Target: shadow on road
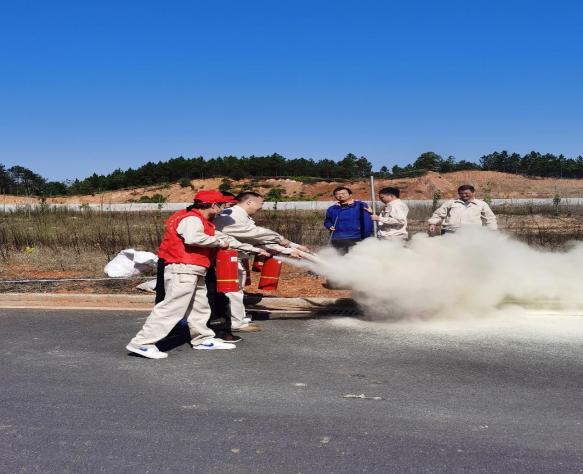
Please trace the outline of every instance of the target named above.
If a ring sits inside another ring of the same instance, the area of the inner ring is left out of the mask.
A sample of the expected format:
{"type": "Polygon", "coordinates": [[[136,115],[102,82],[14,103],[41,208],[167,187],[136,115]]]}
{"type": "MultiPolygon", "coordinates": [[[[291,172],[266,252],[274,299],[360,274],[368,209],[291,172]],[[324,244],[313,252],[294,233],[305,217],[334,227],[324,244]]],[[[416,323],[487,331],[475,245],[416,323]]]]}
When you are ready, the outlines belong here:
{"type": "Polygon", "coordinates": [[[167,336],[156,344],[159,350],[166,352],[176,348],[182,345],[190,342],[191,337],[187,323],[182,319],[172,330],[167,336]]]}

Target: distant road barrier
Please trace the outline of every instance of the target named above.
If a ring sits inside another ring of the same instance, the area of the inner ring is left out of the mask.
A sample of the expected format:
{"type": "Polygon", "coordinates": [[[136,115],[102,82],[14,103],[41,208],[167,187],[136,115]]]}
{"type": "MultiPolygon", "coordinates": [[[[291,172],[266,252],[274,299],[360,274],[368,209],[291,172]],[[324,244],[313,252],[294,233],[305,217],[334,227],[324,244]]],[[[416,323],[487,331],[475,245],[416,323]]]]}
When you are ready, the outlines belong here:
{"type": "MultiPolygon", "coordinates": [[[[184,208],[192,203],[136,203],[114,204],[95,204],[79,203],[57,204],[48,204],[52,208],[59,208],[80,211],[88,209],[107,212],[129,212],[152,211],[176,211],[184,208]]],[[[335,202],[331,201],[286,201],[284,202],[265,202],[264,209],[273,210],[325,210],[335,202]]],[[[552,198],[525,198],[521,199],[492,199],[493,206],[504,205],[552,205],[554,202],[552,198]]],[[[0,212],[9,212],[31,208],[37,208],[41,204],[2,204],[0,201],[0,212]]],[[[569,197],[565,198],[561,198],[560,205],[583,205],[583,197],[569,197]]],[[[403,200],[410,206],[432,205],[433,200],[403,200]]]]}

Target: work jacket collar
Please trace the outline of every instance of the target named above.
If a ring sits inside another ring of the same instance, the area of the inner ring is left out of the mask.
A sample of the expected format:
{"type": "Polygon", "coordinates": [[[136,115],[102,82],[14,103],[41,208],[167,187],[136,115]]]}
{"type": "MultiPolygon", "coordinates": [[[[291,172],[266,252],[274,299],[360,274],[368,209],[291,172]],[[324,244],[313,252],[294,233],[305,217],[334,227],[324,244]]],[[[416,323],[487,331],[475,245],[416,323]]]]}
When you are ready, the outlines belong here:
{"type": "Polygon", "coordinates": [[[230,208],[234,210],[232,211],[240,214],[243,216],[250,218],[249,214],[247,212],[244,208],[237,204],[230,208]]]}
{"type": "Polygon", "coordinates": [[[468,206],[472,204],[474,205],[478,205],[478,202],[476,202],[476,199],[473,199],[467,202],[467,203],[463,201],[464,200],[458,198],[453,202],[458,203],[460,203],[464,205],[464,206],[468,206]]]}

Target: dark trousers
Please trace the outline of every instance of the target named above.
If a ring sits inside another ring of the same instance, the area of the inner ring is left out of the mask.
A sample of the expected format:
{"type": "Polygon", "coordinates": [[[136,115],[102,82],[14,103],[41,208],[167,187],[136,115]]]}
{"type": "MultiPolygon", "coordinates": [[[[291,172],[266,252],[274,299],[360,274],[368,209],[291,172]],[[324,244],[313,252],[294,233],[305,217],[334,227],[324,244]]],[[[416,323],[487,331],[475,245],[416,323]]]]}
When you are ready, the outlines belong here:
{"type": "Polygon", "coordinates": [[[217,281],[215,268],[214,266],[208,269],[206,277],[207,294],[211,313],[207,326],[215,332],[219,336],[231,333],[231,319],[230,302],[226,294],[217,291],[217,281]]]}
{"type": "Polygon", "coordinates": [[[156,293],[155,302],[157,304],[164,300],[165,296],[164,278],[165,260],[159,257],[157,264],[157,268],[156,285],[155,289],[156,293]]]}
{"type": "MultiPolygon", "coordinates": [[[[223,293],[217,292],[216,277],[215,266],[209,268],[205,278],[207,290],[207,295],[211,311],[211,315],[207,324],[218,336],[231,333],[231,320],[230,303],[228,297],[223,293]]],[[[156,304],[164,300],[165,296],[164,279],[164,275],[165,263],[164,259],[159,258],[157,266],[156,298],[155,299],[156,304]]]]}
{"type": "Polygon", "coordinates": [[[361,240],[351,239],[331,239],[331,245],[343,255],[347,254],[352,247],[357,244],[361,240]]]}

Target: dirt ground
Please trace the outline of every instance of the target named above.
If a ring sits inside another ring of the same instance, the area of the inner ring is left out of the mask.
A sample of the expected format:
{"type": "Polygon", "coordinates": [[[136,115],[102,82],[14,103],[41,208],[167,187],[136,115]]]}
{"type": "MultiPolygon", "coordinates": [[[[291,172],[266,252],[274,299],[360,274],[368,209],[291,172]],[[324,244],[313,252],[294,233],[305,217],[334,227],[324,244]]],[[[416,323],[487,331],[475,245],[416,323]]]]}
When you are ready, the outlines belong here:
{"type": "MultiPolygon", "coordinates": [[[[0,292],[43,292],[66,293],[142,293],[134,287],[148,279],[152,279],[153,275],[128,280],[124,279],[106,279],[103,269],[109,259],[104,252],[86,247],[80,253],[63,250],[54,250],[41,246],[32,246],[20,251],[12,251],[8,260],[0,260],[0,292]],[[87,277],[91,281],[63,281],[87,277]],[[37,281],[46,279],[59,281],[37,281]],[[36,280],[31,282],[21,282],[24,280],[36,280]],[[6,282],[15,279],[19,282],[6,282]]],[[[500,214],[498,220],[501,230],[515,236],[532,245],[552,250],[560,250],[568,240],[583,240],[583,221],[581,215],[516,215],[500,214]]],[[[247,288],[247,293],[259,293],[285,297],[350,297],[350,291],[332,290],[324,288],[324,280],[302,269],[284,264],[280,284],[276,292],[264,292],[257,289],[259,273],[252,273],[252,285],[247,288]]],[[[410,234],[427,231],[426,217],[420,216],[408,222],[410,234]]],[[[146,251],[153,249],[136,247],[146,251]]]]}
{"type": "MultiPolygon", "coordinates": [[[[456,197],[456,190],[459,185],[469,183],[476,186],[479,197],[506,198],[551,198],[557,194],[563,197],[583,197],[583,181],[574,179],[532,178],[512,174],[487,171],[460,171],[451,173],[442,174],[431,172],[421,177],[390,180],[377,180],[377,189],[387,186],[396,186],[400,188],[404,199],[431,199],[438,189],[444,198],[456,197]]],[[[106,192],[92,195],[47,198],[48,204],[69,203],[77,203],[100,204],[137,202],[141,197],[159,194],[165,197],[168,202],[190,202],[194,191],[201,189],[217,189],[222,180],[219,178],[202,180],[191,180],[191,187],[182,188],[178,183],[166,185],[106,192]]],[[[291,179],[276,179],[252,180],[246,179],[232,182],[233,189],[237,190],[250,187],[264,193],[275,186],[286,190],[285,198],[289,200],[304,200],[309,199],[323,201],[331,200],[331,191],[339,185],[347,185],[352,188],[356,197],[364,199],[369,197],[370,191],[368,180],[356,180],[348,182],[324,181],[308,184],[291,179]]],[[[38,199],[19,196],[2,196],[3,201],[7,204],[38,204],[38,199]]]]}
{"type": "MultiPolygon", "coordinates": [[[[0,292],[40,292],[63,293],[119,293],[140,294],[144,292],[135,288],[141,283],[156,277],[154,275],[129,279],[117,279],[86,281],[69,281],[43,282],[38,280],[62,280],[80,278],[107,278],[104,274],[93,269],[103,267],[106,262],[98,258],[92,259],[85,259],[88,265],[98,265],[92,267],[81,265],[74,269],[64,270],[52,268],[46,268],[47,260],[29,255],[18,261],[3,265],[0,274],[0,292]],[[14,280],[30,280],[37,280],[30,283],[1,283],[1,281],[14,280]]],[[[250,294],[259,294],[282,297],[350,297],[351,292],[347,290],[329,290],[324,287],[325,279],[284,263],[280,281],[277,291],[264,291],[257,288],[260,273],[252,272],[252,284],[244,290],[250,294]]]]}
{"type": "MultiPolygon", "coordinates": [[[[12,250],[9,254],[9,258],[0,259],[0,293],[7,292],[95,293],[142,293],[134,287],[147,280],[153,278],[153,274],[149,276],[127,280],[117,279],[106,279],[103,269],[106,264],[118,250],[113,250],[108,253],[84,241],[76,247],[77,251],[32,244],[19,250],[12,250]],[[67,281],[65,280],[86,278],[90,281],[67,281]],[[24,284],[23,280],[35,280],[24,284]],[[19,282],[7,282],[15,279],[19,282]]],[[[499,209],[498,220],[501,231],[514,235],[521,240],[535,246],[551,250],[561,250],[567,241],[583,240],[583,219],[578,210],[568,209],[557,216],[552,209],[544,214],[529,214],[526,208],[519,207],[514,209],[499,209]],[[527,212],[519,215],[511,212],[527,212]]],[[[324,280],[299,268],[284,264],[279,288],[274,292],[264,292],[257,289],[259,273],[252,273],[252,284],[246,289],[248,293],[261,293],[287,297],[350,297],[350,291],[330,290],[323,287],[324,280]]],[[[413,212],[408,227],[411,235],[420,232],[426,232],[428,209],[413,212]]],[[[155,246],[146,245],[145,241],[133,248],[152,251],[155,246]]],[[[307,243],[301,236],[296,241],[307,243]]],[[[61,224],[50,223],[48,227],[61,224]]]]}

